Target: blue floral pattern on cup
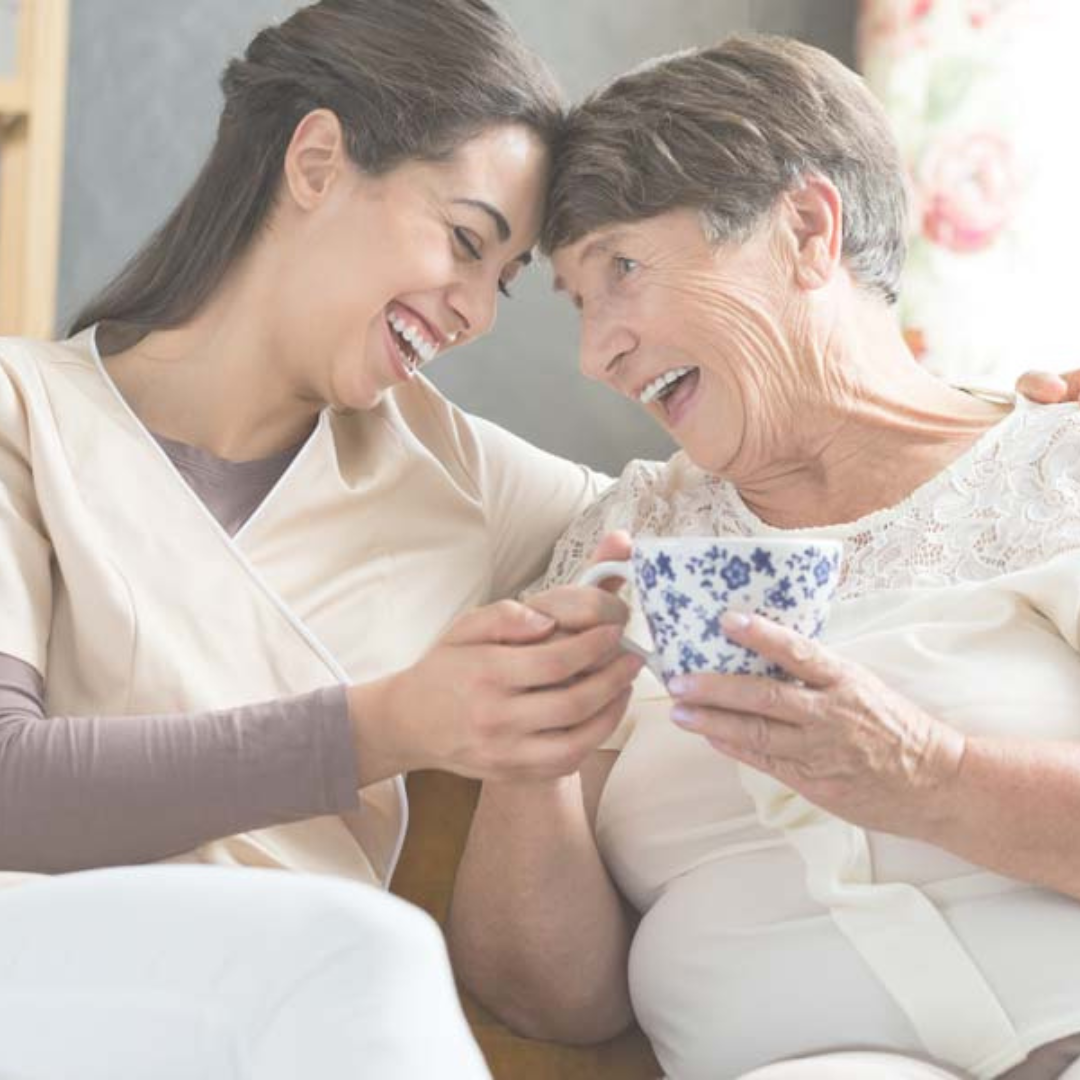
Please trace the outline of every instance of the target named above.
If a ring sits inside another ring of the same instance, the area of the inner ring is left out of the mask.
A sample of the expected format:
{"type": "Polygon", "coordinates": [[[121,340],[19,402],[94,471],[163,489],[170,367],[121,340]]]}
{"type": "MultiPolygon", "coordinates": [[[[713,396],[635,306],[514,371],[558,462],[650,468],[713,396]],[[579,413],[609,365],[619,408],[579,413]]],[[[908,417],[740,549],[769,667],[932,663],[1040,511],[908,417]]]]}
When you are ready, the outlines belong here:
{"type": "Polygon", "coordinates": [[[768,617],[811,638],[820,635],[839,579],[842,545],[832,540],[793,541],[768,539],[673,538],[639,540],[634,545],[633,562],[638,598],[650,628],[665,683],[678,674],[703,671],[783,677],[784,672],[755,653],[727,640],[720,625],[720,616],[729,609],[768,617]]]}

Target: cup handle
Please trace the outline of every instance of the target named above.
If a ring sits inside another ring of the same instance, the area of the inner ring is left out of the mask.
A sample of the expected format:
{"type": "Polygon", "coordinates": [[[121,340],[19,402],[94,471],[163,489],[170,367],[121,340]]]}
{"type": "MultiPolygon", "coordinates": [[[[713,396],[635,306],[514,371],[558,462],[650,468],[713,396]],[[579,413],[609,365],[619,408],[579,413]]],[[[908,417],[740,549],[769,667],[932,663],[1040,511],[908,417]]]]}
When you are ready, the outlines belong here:
{"type": "MultiPolygon", "coordinates": [[[[595,586],[608,579],[615,577],[629,583],[632,577],[632,569],[628,561],[604,561],[586,569],[576,582],[578,586],[595,586]]],[[[620,643],[624,650],[642,658],[655,676],[663,682],[661,661],[658,654],[645,648],[623,634],[620,643]]]]}

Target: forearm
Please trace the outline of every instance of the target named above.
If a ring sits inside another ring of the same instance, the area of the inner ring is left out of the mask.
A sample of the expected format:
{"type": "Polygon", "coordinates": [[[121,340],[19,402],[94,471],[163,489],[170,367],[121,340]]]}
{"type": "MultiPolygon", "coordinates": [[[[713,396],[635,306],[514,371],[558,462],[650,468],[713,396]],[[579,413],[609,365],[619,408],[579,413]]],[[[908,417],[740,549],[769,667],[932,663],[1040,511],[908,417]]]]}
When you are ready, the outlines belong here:
{"type": "Polygon", "coordinates": [[[474,994],[510,1026],[530,1036],[568,1042],[595,1042],[614,1036],[632,1019],[626,978],[631,929],[625,908],[600,859],[585,810],[580,779],[576,776],[542,785],[484,785],[457,877],[449,927],[450,945],[460,976],[474,994]]]}
{"type": "Polygon", "coordinates": [[[154,861],[234,833],[352,808],[356,806],[356,780],[351,731],[342,688],[329,688],[311,695],[214,712],[134,717],[46,716],[42,703],[40,674],[8,657],[0,669],[0,868],[54,873],[102,866],[154,861]]]}
{"type": "Polygon", "coordinates": [[[971,737],[955,775],[930,802],[919,837],[993,871],[1080,898],[1080,744],[971,737]]]}

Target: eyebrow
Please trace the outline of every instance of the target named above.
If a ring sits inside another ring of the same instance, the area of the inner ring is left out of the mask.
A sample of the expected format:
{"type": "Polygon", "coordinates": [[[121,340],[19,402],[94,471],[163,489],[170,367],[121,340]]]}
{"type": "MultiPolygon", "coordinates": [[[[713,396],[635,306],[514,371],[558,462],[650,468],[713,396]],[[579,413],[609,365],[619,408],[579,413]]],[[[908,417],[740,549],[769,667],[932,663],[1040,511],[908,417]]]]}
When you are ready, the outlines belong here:
{"type": "Polygon", "coordinates": [[[512,237],[512,231],[506,218],[500,211],[490,204],[481,200],[467,199],[455,199],[453,203],[469,206],[485,212],[494,222],[500,242],[506,242],[512,237]]]}
{"type": "MultiPolygon", "coordinates": [[[[624,240],[626,235],[626,231],[619,231],[602,236],[592,241],[586,246],[578,260],[579,265],[583,265],[588,260],[605,253],[616,247],[624,240]]],[[[567,292],[565,283],[561,277],[556,276],[553,283],[553,292],[567,292]]]]}

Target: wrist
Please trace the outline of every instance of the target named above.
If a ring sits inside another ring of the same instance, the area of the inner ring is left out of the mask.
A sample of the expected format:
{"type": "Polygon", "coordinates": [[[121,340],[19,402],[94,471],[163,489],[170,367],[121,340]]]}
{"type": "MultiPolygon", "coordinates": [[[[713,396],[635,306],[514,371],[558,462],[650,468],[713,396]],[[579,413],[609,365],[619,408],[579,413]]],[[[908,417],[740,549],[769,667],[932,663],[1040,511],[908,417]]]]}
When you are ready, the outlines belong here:
{"type": "Polygon", "coordinates": [[[401,732],[390,708],[392,690],[389,677],[368,683],[352,685],[347,690],[348,709],[357,761],[360,788],[407,771],[417,766],[409,758],[406,748],[400,744],[401,732]]]}
{"type": "Polygon", "coordinates": [[[919,838],[939,843],[954,827],[963,804],[961,792],[964,772],[964,763],[969,751],[969,740],[963,733],[941,721],[934,724],[925,759],[924,783],[918,786],[916,816],[920,826],[912,832],[919,838]]]}
{"type": "Polygon", "coordinates": [[[483,782],[480,799],[484,802],[508,816],[521,812],[532,813],[541,809],[551,810],[568,805],[575,805],[582,802],[582,787],[580,774],[575,773],[570,775],[544,779],[494,780],[488,779],[483,782]]]}

